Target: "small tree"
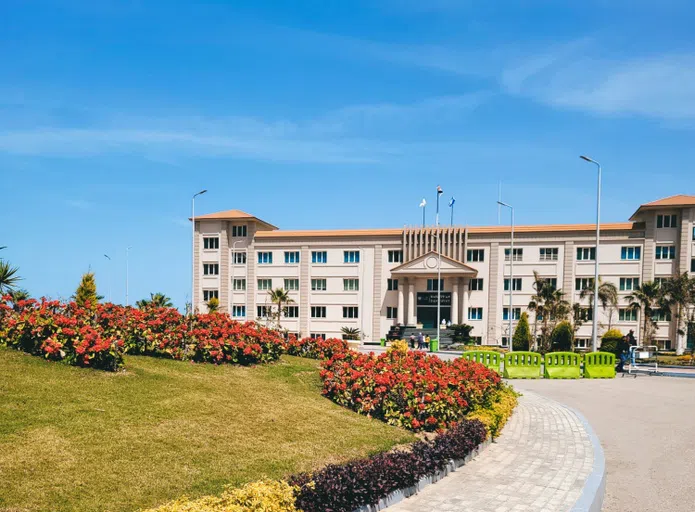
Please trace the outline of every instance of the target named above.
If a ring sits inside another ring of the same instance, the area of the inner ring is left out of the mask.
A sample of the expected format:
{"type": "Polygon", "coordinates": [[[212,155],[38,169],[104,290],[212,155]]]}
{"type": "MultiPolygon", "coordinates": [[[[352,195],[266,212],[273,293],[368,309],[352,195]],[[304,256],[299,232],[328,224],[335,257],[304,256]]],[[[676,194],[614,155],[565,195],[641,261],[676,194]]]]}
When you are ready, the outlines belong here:
{"type": "Polygon", "coordinates": [[[207,303],[207,305],[209,313],[214,313],[218,311],[219,307],[219,299],[215,297],[211,297],[207,303]]]}
{"type": "Polygon", "coordinates": [[[574,331],[572,325],[566,321],[562,321],[556,326],[551,335],[551,350],[555,352],[562,351],[571,351],[573,348],[574,331]]]}
{"type": "Polygon", "coordinates": [[[286,310],[282,307],[294,302],[290,297],[288,292],[282,288],[276,288],[278,289],[268,291],[268,295],[272,303],[277,304],[277,324],[278,328],[281,328],[281,321],[282,313],[286,310]]]}
{"type": "Polygon", "coordinates": [[[513,337],[513,351],[528,351],[530,346],[531,338],[530,328],[528,320],[528,313],[523,312],[517,325],[513,337]]]}
{"type": "Polygon", "coordinates": [[[96,285],[94,273],[90,271],[82,275],[81,281],[73,297],[78,306],[84,307],[88,304],[90,307],[94,307],[103,297],[98,295],[96,285]]]}
{"type": "Polygon", "coordinates": [[[360,333],[361,335],[359,328],[351,327],[346,327],[341,327],[341,331],[344,335],[346,340],[359,340],[360,338],[360,333]]]}
{"type": "Polygon", "coordinates": [[[629,350],[629,344],[624,338],[622,332],[616,329],[610,329],[602,336],[600,350],[602,352],[609,352],[615,354],[617,358],[624,352],[629,350]]]}
{"type": "Polygon", "coordinates": [[[165,308],[172,307],[173,305],[170,298],[163,294],[158,292],[159,293],[151,293],[149,299],[143,299],[136,302],[137,307],[141,309],[148,308],[146,307],[165,308]]]}
{"type": "Polygon", "coordinates": [[[11,266],[9,262],[0,259],[0,295],[10,292],[16,289],[18,282],[22,279],[17,274],[19,268],[11,266]]]}

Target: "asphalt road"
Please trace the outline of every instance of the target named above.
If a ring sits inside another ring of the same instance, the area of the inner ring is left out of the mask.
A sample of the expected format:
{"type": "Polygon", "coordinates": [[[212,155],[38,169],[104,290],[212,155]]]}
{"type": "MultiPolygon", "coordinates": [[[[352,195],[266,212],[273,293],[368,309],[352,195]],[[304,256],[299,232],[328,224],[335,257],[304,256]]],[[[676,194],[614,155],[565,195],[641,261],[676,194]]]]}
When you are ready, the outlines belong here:
{"type": "Polygon", "coordinates": [[[652,376],[641,376],[635,379],[618,377],[610,380],[515,380],[510,382],[519,391],[533,391],[579,410],[587,419],[599,437],[605,453],[607,468],[607,487],[603,510],[609,512],[695,511],[695,379],[652,376]]]}

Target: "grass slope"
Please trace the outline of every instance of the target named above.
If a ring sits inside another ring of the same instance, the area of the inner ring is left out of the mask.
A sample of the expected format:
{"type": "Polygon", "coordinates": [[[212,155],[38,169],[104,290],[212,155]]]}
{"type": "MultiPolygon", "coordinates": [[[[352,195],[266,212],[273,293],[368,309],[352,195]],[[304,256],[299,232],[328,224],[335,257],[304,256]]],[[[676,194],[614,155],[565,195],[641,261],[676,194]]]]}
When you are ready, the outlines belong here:
{"type": "Polygon", "coordinates": [[[127,372],[114,374],[68,367],[0,347],[0,511],[132,510],[155,505],[183,495],[195,496],[220,492],[225,484],[239,484],[265,476],[274,477],[386,449],[413,439],[411,434],[340,408],[321,396],[316,361],[284,356],[278,364],[251,368],[204,365],[143,357],[127,357],[127,372]]]}

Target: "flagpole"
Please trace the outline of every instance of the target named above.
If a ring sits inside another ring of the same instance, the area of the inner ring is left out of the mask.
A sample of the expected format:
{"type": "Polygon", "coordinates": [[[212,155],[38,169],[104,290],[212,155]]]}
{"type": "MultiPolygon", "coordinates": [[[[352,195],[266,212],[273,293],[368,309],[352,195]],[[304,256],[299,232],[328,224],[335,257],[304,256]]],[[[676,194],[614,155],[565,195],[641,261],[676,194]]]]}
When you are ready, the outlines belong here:
{"type": "Polygon", "coordinates": [[[437,273],[437,343],[439,346],[440,340],[441,316],[441,239],[439,225],[439,201],[440,197],[443,192],[439,185],[437,189],[436,218],[437,238],[437,250],[438,254],[437,273]]]}
{"type": "Polygon", "coordinates": [[[422,226],[424,229],[425,225],[425,216],[426,206],[423,206],[423,215],[422,226]]]}
{"type": "Polygon", "coordinates": [[[451,220],[450,224],[452,228],[453,227],[454,209],[454,205],[452,202],[451,209],[451,220]]]}

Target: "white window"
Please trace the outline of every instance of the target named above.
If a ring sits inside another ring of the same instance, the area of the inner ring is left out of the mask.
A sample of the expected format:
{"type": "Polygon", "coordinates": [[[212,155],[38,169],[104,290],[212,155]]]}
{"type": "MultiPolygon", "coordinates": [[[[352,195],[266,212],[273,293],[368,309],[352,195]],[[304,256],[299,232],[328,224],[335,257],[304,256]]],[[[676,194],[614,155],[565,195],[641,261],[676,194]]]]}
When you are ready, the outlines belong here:
{"type": "Polygon", "coordinates": [[[692,259],[691,260],[691,264],[690,271],[694,273],[695,273],[695,258],[694,258],[692,259]]]}
{"type": "Polygon", "coordinates": [[[387,309],[387,319],[396,319],[398,316],[398,308],[396,307],[387,306],[386,311],[387,309]]]}
{"type": "Polygon", "coordinates": [[[343,309],[343,318],[358,318],[358,307],[356,306],[343,306],[342,311],[343,309]]]}
{"type": "Polygon", "coordinates": [[[656,246],[656,259],[671,260],[675,259],[675,246],[671,245],[672,246],[667,246],[656,246]]]}
{"type": "Polygon", "coordinates": [[[673,214],[671,215],[657,215],[657,228],[677,228],[677,215],[673,214]]]}
{"type": "Polygon", "coordinates": [[[507,336],[503,336],[501,339],[501,345],[504,347],[509,346],[509,340],[507,336]]]}
{"type": "Polygon", "coordinates": [[[203,237],[203,243],[204,249],[212,250],[213,249],[219,249],[219,237],[203,237]]]}
{"type": "MultiPolygon", "coordinates": [[[[522,288],[522,279],[520,278],[514,278],[513,281],[513,291],[520,291],[522,288]]],[[[505,291],[509,291],[509,278],[505,278],[504,281],[504,289],[505,291]]]]}
{"type": "Polygon", "coordinates": [[[637,310],[631,309],[619,309],[619,321],[624,322],[637,322],[637,310]]]}
{"type": "Polygon", "coordinates": [[[639,286],[639,278],[635,277],[627,278],[621,277],[619,280],[619,287],[620,291],[631,291],[637,289],[639,286]]]}
{"type": "MultiPolygon", "coordinates": [[[[514,256],[513,260],[516,261],[522,261],[523,259],[523,248],[514,248],[513,252],[514,256]]],[[[505,261],[509,261],[510,259],[509,255],[510,253],[510,249],[505,249],[504,254],[505,252],[505,261]]]]}
{"type": "Polygon", "coordinates": [[[273,256],[272,252],[258,252],[257,255],[259,264],[272,264],[273,262],[273,256]]]}
{"type": "Polygon", "coordinates": [[[310,333],[310,338],[312,339],[316,339],[320,338],[322,339],[326,339],[326,334],[324,333],[310,333]]]}
{"type": "Polygon", "coordinates": [[[581,349],[585,349],[591,346],[591,340],[588,338],[579,338],[575,339],[575,347],[581,349]]]}
{"type": "Polygon", "coordinates": [[[239,317],[245,317],[246,315],[246,309],[245,305],[233,305],[232,308],[232,317],[238,318],[239,317]]]}
{"type": "Polygon", "coordinates": [[[398,290],[398,279],[389,279],[391,278],[387,279],[387,290],[390,291],[398,290]]]}
{"type": "Polygon", "coordinates": [[[557,289],[557,278],[541,278],[541,280],[554,289],[557,289]]]}
{"type": "Polygon", "coordinates": [[[272,316],[272,308],[271,306],[263,305],[259,305],[261,306],[257,306],[257,317],[260,318],[268,318],[272,316]]]}
{"type": "MultiPolygon", "coordinates": [[[[517,307],[513,308],[513,320],[519,320],[521,315],[521,308],[515,308],[517,307]]],[[[503,320],[509,320],[509,308],[504,306],[503,311],[503,320]]]]}
{"type": "Polygon", "coordinates": [[[232,225],[232,237],[246,237],[247,235],[247,226],[245,225],[232,225]]]}
{"type": "Polygon", "coordinates": [[[427,279],[427,290],[429,291],[433,291],[444,290],[444,279],[439,280],[439,287],[437,286],[438,280],[430,278],[431,279],[427,279]]]}
{"type": "Polygon", "coordinates": [[[592,261],[596,259],[596,247],[579,247],[576,249],[577,259],[579,261],[592,261]]]}
{"type": "Polygon", "coordinates": [[[233,264],[238,265],[245,265],[247,261],[247,253],[242,251],[242,252],[233,251],[233,264]]]}
{"type": "Polygon", "coordinates": [[[259,291],[270,290],[272,289],[272,279],[258,279],[257,284],[258,289],[259,291]]]}
{"type": "Polygon", "coordinates": [[[343,279],[344,289],[344,291],[359,291],[359,279],[356,279],[352,278],[350,279],[343,279]]]}
{"type": "Polygon", "coordinates": [[[470,279],[470,290],[475,291],[483,291],[483,278],[473,278],[475,279],[470,279]]]}
{"type": "Polygon", "coordinates": [[[577,291],[581,291],[585,289],[593,289],[594,287],[594,279],[592,278],[575,278],[575,290],[577,291]]]}
{"type": "Polygon", "coordinates": [[[298,318],[299,316],[299,306],[295,305],[293,306],[287,306],[283,308],[283,311],[284,317],[289,318],[298,318]]]}
{"type": "Polygon", "coordinates": [[[311,318],[326,318],[326,306],[311,306],[311,318]]]}
{"type": "Polygon", "coordinates": [[[481,307],[472,307],[468,308],[468,319],[471,320],[482,320],[483,318],[483,308],[481,307]]]}
{"type": "Polygon", "coordinates": [[[298,251],[286,251],[285,250],[284,255],[285,264],[298,264],[300,261],[300,252],[298,251]]]}
{"type": "Polygon", "coordinates": [[[558,257],[559,249],[557,248],[540,248],[540,261],[557,261],[558,257]]]}
{"type": "Polygon", "coordinates": [[[208,302],[213,298],[219,299],[219,291],[215,289],[206,289],[208,290],[203,290],[203,298],[204,302],[208,302]]]}
{"type": "Polygon", "coordinates": [[[641,247],[637,246],[622,246],[621,249],[621,260],[640,260],[641,256],[641,247]]]}
{"type": "Polygon", "coordinates": [[[670,310],[659,310],[652,313],[652,317],[653,321],[657,321],[662,322],[669,321],[669,323],[672,319],[672,315],[670,310]]]}
{"type": "Polygon", "coordinates": [[[579,311],[579,318],[583,321],[592,321],[593,319],[593,309],[591,308],[581,308],[579,311]]]}
{"type": "Polygon", "coordinates": [[[203,274],[206,275],[219,275],[219,264],[217,263],[204,263],[203,266],[203,274]]]}
{"type": "Polygon", "coordinates": [[[403,261],[403,251],[401,250],[388,250],[388,262],[391,263],[402,263],[403,261]]]}
{"type": "Polygon", "coordinates": [[[467,261],[470,262],[483,262],[484,260],[484,249],[468,249],[467,252],[467,261]]]}
{"type": "Polygon", "coordinates": [[[360,252],[358,251],[344,251],[344,263],[359,263],[360,261],[360,252]]]}
{"type": "Polygon", "coordinates": [[[327,251],[312,251],[312,263],[319,263],[324,264],[322,263],[327,263],[327,251]]]}
{"type": "Polygon", "coordinates": [[[311,287],[312,291],[326,291],[327,287],[327,280],[325,279],[312,279],[311,282],[311,287]]]}
{"type": "Polygon", "coordinates": [[[246,289],[246,279],[244,278],[235,278],[233,281],[233,290],[236,291],[245,291],[246,289]]]}
{"type": "Polygon", "coordinates": [[[299,289],[299,279],[295,278],[292,278],[288,279],[284,279],[284,289],[288,291],[298,291],[299,289]]]}

